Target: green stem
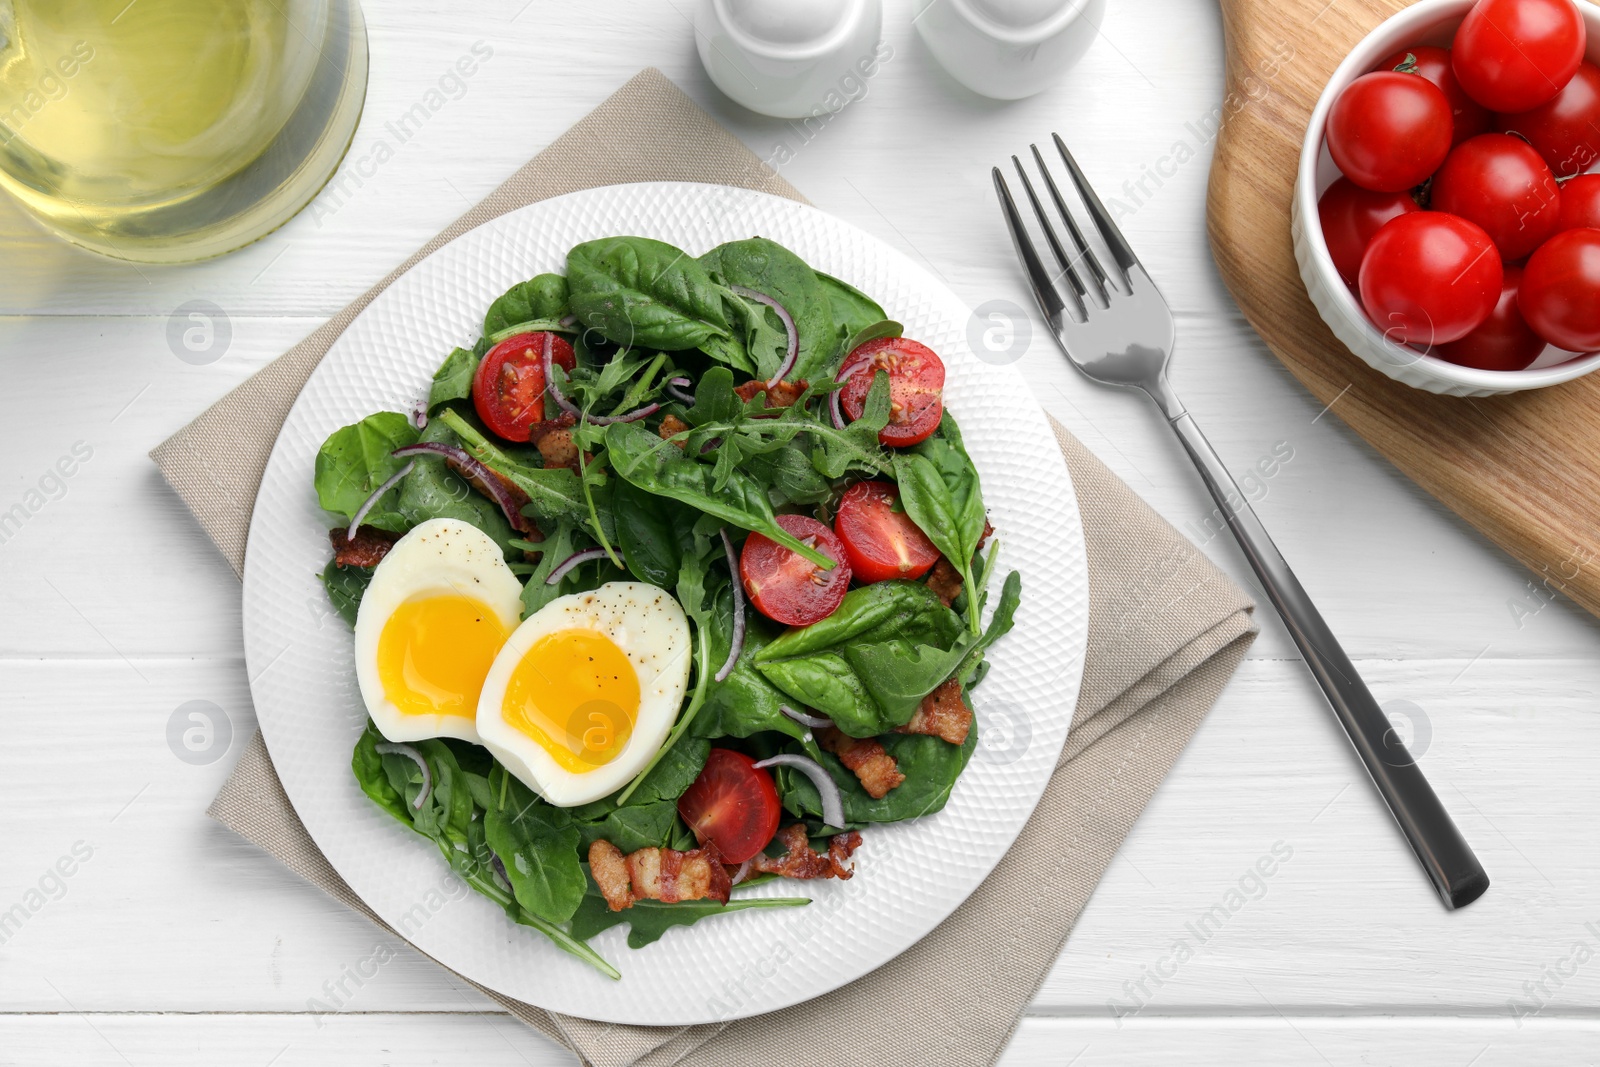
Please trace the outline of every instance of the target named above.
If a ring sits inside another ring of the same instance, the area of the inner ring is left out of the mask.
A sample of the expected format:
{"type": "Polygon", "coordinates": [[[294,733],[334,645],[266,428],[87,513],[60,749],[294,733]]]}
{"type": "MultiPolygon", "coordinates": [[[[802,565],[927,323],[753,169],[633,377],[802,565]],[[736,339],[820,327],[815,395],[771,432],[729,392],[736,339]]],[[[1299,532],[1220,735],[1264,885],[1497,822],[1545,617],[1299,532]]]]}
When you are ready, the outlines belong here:
{"type": "MultiPolygon", "coordinates": [[[[599,520],[589,481],[586,475],[585,450],[580,446],[576,448],[579,470],[579,480],[588,510],[591,525],[601,546],[612,564],[620,570],[625,567],[610,544],[599,520]]],[[[583,417],[583,423],[587,424],[587,411],[583,417]]]]}
{"type": "Polygon", "coordinates": [[[704,625],[697,622],[696,686],[689,704],[677,721],[665,741],[642,771],[629,784],[617,799],[618,808],[624,806],[638,786],[689,728],[704,702],[710,676],[708,631],[704,625]]]}
{"type": "Polygon", "coordinates": [[[493,345],[512,337],[523,333],[544,332],[555,332],[575,334],[579,331],[576,326],[564,326],[558,320],[540,319],[515,324],[489,334],[487,338],[493,345]]]}

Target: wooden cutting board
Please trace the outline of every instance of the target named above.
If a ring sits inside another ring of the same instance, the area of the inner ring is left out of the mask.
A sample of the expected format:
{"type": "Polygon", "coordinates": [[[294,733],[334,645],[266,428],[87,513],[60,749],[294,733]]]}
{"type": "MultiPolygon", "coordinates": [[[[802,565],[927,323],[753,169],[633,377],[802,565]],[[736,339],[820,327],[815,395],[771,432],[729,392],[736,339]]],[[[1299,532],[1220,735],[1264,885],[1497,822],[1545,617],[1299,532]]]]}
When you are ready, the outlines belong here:
{"type": "Polygon", "coordinates": [[[1534,581],[1600,613],[1600,373],[1554,387],[1490,398],[1440,397],[1390,380],[1350,353],[1324,324],[1307,296],[1294,259],[1290,230],[1290,206],[1299,153],[1311,111],[1334,68],[1367,31],[1408,4],[1394,0],[1221,0],[1227,50],[1227,101],[1246,103],[1224,121],[1217,145],[1208,192],[1208,229],[1220,273],[1248,320],[1280,360],[1309,390],[1404,473],[1534,571],[1534,581]]]}

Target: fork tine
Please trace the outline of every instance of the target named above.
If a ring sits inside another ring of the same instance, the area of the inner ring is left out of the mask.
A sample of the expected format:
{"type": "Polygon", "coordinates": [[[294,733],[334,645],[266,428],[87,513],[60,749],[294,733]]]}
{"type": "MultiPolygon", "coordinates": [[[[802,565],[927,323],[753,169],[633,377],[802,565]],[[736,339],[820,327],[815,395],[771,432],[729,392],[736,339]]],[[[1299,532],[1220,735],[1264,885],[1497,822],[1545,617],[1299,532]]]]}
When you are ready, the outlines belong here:
{"type": "Polygon", "coordinates": [[[1083,201],[1100,233],[1124,275],[1133,268],[1142,266],[1129,245],[1078,166],[1059,134],[1052,134],[1053,140],[1083,201]]]}
{"type": "Polygon", "coordinates": [[[1072,261],[1059,239],[1026,172],[1017,156],[1013,155],[1012,160],[1018,176],[1022,183],[1033,210],[1040,224],[1062,272],[1071,283],[1075,296],[1081,298],[1087,291],[1073,267],[1072,261]]]}
{"type": "Polygon", "coordinates": [[[992,175],[1008,230],[1036,297],[1047,319],[1054,319],[1064,311],[1065,303],[1044,266],[1028,233],[1000,169],[993,166],[992,175]]]}
{"type": "Polygon", "coordinates": [[[1095,287],[1102,302],[1108,301],[1107,276],[1097,257],[1085,240],[1072,211],[1068,207],[1037,145],[1030,145],[1031,152],[1057,210],[1065,222],[1080,259],[1087,262],[1095,287]]]}

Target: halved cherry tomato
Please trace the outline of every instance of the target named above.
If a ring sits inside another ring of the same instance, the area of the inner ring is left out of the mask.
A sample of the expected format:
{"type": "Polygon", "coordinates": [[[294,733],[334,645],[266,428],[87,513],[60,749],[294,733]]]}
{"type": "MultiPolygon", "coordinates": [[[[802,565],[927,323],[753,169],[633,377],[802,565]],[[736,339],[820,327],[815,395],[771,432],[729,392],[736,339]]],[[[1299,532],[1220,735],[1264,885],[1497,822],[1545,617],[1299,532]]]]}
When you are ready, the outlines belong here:
{"type": "Polygon", "coordinates": [[[1453,69],[1464,90],[1476,101],[1495,112],[1510,113],[1525,111],[1550,100],[1565,87],[1582,60],[1587,39],[1584,20],[1572,0],[1479,0],[1468,12],[1457,30],[1452,49],[1453,69]]]}
{"type": "Polygon", "coordinates": [[[566,338],[552,333],[539,332],[515,335],[492,347],[481,360],[474,377],[472,393],[475,408],[479,416],[492,432],[508,441],[527,442],[532,426],[544,419],[545,382],[542,361],[546,339],[551,343],[553,361],[569,371],[575,367],[575,352],[566,338]]]}
{"type": "Polygon", "coordinates": [[[1525,112],[1497,116],[1498,129],[1524,137],[1539,153],[1557,176],[1580,174],[1600,159],[1600,67],[1585,62],[1559,94],[1545,103],[1525,112]]]}
{"type": "Polygon", "coordinates": [[[1585,174],[1573,178],[1563,183],[1560,194],[1561,204],[1558,232],[1576,228],[1600,228],[1600,174],[1585,174]]]}
{"type": "Polygon", "coordinates": [[[1600,229],[1580,228],[1559,233],[1538,249],[1528,261],[1517,301],[1524,317],[1536,333],[1558,348],[1579,352],[1600,351],[1600,229]]]}
{"type": "Polygon", "coordinates": [[[1330,255],[1341,278],[1353,288],[1356,284],[1363,254],[1373,235],[1387,222],[1398,215],[1421,210],[1409,191],[1379,192],[1364,189],[1342,176],[1324,192],[1318,203],[1319,220],[1330,255]]]}
{"type": "Polygon", "coordinates": [[[923,344],[903,338],[888,337],[865,342],[846,357],[839,373],[852,375],[841,390],[840,403],[852,421],[860,418],[876,372],[882,370],[889,374],[891,411],[887,425],[879,434],[880,444],[902,447],[913,445],[927,438],[936,430],[942,417],[942,392],[946,370],[939,356],[923,344]]]}
{"type": "Polygon", "coordinates": [[[729,749],[712,748],[700,774],[678,800],[678,811],[701,844],[714,843],[724,863],[740,864],[752,858],[770,842],[777,831],[781,813],[780,803],[772,778],[764,769],[756,768],[751,757],[729,749]]]}
{"type": "Polygon", "coordinates": [[[1555,232],[1560,212],[1559,189],[1552,173],[1538,153],[1524,141],[1506,134],[1488,133],[1471,139],[1454,148],[1432,180],[1431,209],[1457,215],[1479,225],[1488,233],[1505,261],[1517,260],[1529,254],[1555,232]]]}
{"type": "Polygon", "coordinates": [[[784,530],[837,563],[832,569],[823,569],[791,550],[758,533],[749,534],[742,549],[740,561],[740,575],[747,593],[758,610],[775,621],[794,626],[807,626],[827,616],[837,609],[848,588],[853,571],[842,545],[831,529],[816,519],[804,515],[786,514],[777,517],[777,522],[784,530]]]}
{"type": "Polygon", "coordinates": [[[1340,171],[1358,185],[1375,191],[1396,192],[1418,185],[1438,168],[1450,151],[1452,140],[1451,106],[1440,88],[1421,76],[1390,71],[1377,71],[1360,76],[1343,90],[1330,109],[1326,127],[1326,144],[1340,171]]]}
{"type": "Polygon", "coordinates": [[[1426,45],[1415,45],[1387,57],[1375,66],[1374,70],[1388,70],[1417,74],[1440,88],[1452,110],[1452,142],[1457,143],[1493,129],[1493,117],[1489,110],[1472,99],[1461,87],[1453,72],[1450,49],[1426,45]]]}
{"type": "Polygon", "coordinates": [[[907,513],[898,509],[899,494],[896,487],[887,481],[863,481],[851,486],[842,497],[835,519],[834,529],[842,543],[854,577],[868,583],[894,578],[915,579],[926,573],[940,557],[940,552],[907,513]]]}
{"type": "Polygon", "coordinates": [[[1434,352],[1442,358],[1458,365],[1488,370],[1521,370],[1530,365],[1545,349],[1545,342],[1526,323],[1517,305],[1517,296],[1523,272],[1521,267],[1509,266],[1505,268],[1501,296],[1487,319],[1469,334],[1459,340],[1438,345],[1434,352]]]}
{"type": "Polygon", "coordinates": [[[1367,314],[1388,339],[1396,343],[1430,345],[1461,339],[1481,324],[1494,310],[1503,286],[1502,260],[1485,230],[1466,219],[1434,210],[1402,214],[1384,225],[1368,244],[1359,278],[1360,297],[1367,314]]]}

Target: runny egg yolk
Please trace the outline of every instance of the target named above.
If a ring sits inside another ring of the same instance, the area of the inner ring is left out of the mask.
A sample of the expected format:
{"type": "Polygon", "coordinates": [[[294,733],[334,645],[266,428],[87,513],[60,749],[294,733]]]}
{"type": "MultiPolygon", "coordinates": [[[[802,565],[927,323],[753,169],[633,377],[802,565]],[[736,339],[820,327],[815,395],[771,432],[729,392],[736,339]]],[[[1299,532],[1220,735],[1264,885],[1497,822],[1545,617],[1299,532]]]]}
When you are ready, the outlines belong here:
{"type": "Polygon", "coordinates": [[[468,596],[447,594],[422,597],[403,602],[387,620],[379,638],[377,656],[378,672],[387,700],[403,713],[453,715],[474,719],[482,686],[493,661],[509,634],[495,613],[479,600],[468,596]]]}
{"type": "Polygon", "coordinates": [[[580,774],[610,762],[625,748],[636,722],[640,703],[640,686],[636,670],[626,654],[608,637],[591,629],[571,628],[547,634],[534,642],[512,671],[506,685],[502,714],[506,722],[538,744],[564,769],[580,774]]]}

